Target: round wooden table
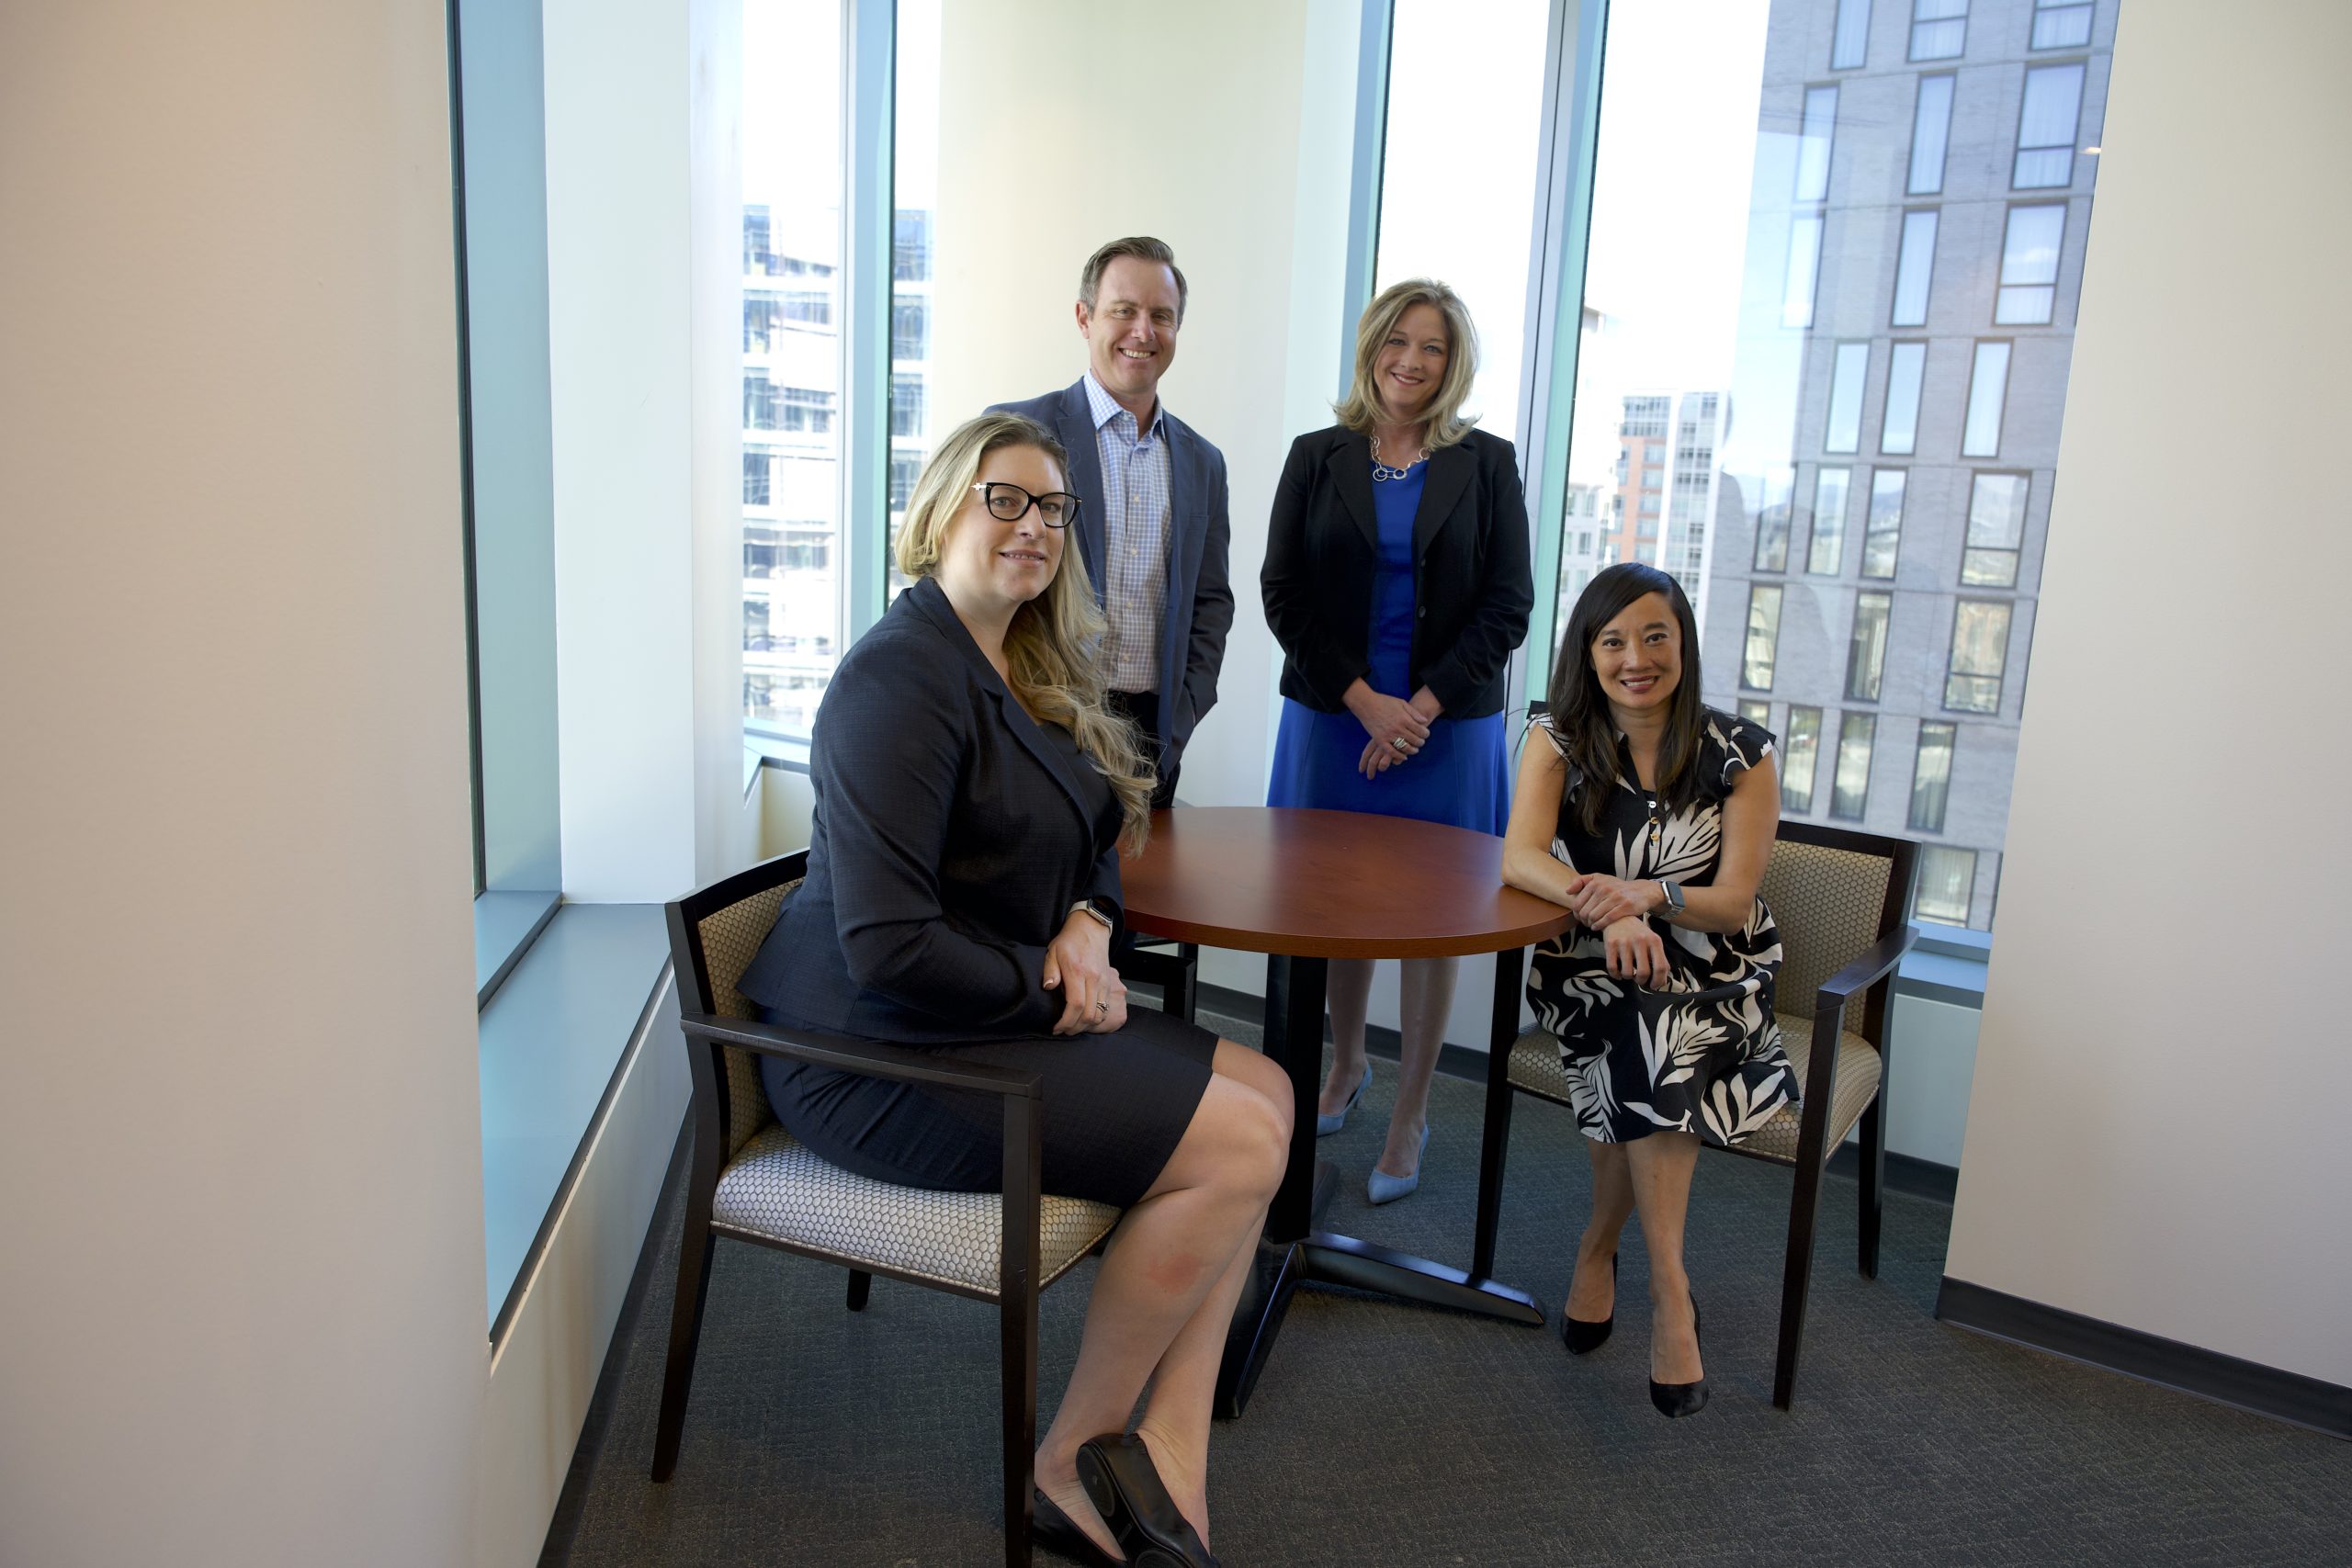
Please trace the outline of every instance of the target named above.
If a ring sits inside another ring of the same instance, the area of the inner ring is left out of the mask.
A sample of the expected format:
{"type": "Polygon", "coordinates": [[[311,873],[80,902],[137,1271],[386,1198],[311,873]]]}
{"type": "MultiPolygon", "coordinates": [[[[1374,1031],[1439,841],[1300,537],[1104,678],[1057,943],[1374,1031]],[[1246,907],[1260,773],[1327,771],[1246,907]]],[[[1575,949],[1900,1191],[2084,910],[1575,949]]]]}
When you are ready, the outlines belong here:
{"type": "MultiPolygon", "coordinates": [[[[1256,807],[1178,807],[1155,813],[1150,844],[1122,874],[1127,923],[1144,935],[1269,955],[1264,1032],[1266,1055],[1284,1066],[1292,1082],[1296,1119],[1289,1165],[1268,1219],[1268,1250],[1255,1295],[1237,1311],[1217,1393],[1220,1414],[1239,1415],[1276,1337],[1291,1294],[1302,1281],[1322,1280],[1540,1325],[1544,1314],[1526,1293],[1491,1280],[1491,1246],[1477,1247],[1468,1272],[1313,1228],[1331,1168],[1314,1157],[1328,960],[1498,953],[1489,1061],[1498,1076],[1518,1030],[1523,947],[1564,931],[1572,918],[1563,907],[1503,886],[1500,839],[1445,825],[1350,812],[1256,807]]],[[[1481,1163],[1500,1162],[1502,1131],[1489,1119],[1481,1163]]]]}

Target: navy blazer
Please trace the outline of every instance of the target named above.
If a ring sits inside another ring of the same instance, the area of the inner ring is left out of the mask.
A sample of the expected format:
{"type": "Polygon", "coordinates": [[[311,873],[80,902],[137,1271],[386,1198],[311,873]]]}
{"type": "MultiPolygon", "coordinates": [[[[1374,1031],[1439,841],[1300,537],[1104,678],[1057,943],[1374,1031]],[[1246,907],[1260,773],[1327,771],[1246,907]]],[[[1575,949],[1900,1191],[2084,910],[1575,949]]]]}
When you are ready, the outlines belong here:
{"type": "Polygon", "coordinates": [[[1122,923],[1115,795],[1073,743],[1047,735],[1025,713],[981,653],[933,579],[914,582],[840,662],[814,721],[810,763],[815,806],[808,873],[738,984],[743,995],[809,1027],[916,1045],[1049,1033],[1065,1002],[1041,984],[1046,949],[1078,900],[1093,897],[1122,923]]]}
{"type": "MultiPolygon", "coordinates": [[[[1406,698],[1425,684],[1439,700],[1445,718],[1480,717],[1504,709],[1508,656],[1524,640],[1533,600],[1524,497],[1511,443],[1474,429],[1461,442],[1432,453],[1414,525],[1416,617],[1407,692],[1387,694],[1406,698]]],[[[1356,678],[1368,678],[1378,541],[1367,434],[1335,426],[1299,436],[1290,450],[1274,499],[1261,581],[1267,620],[1285,656],[1279,687],[1283,695],[1323,712],[1344,712],[1343,694],[1356,678]]]]}
{"type": "MultiPolygon", "coordinates": [[[[1235,607],[1228,575],[1229,511],[1227,467],[1221,452],[1162,407],[1154,417],[1169,450],[1170,546],[1159,656],[1161,682],[1159,738],[1164,753],[1179,759],[1196,725],[1216,702],[1217,678],[1235,607]]],[[[1060,392],[994,406],[989,411],[1025,415],[1055,433],[1070,455],[1070,483],[1080,500],[1080,549],[1100,604],[1105,593],[1106,509],[1096,430],[1083,378],[1060,392]]]]}

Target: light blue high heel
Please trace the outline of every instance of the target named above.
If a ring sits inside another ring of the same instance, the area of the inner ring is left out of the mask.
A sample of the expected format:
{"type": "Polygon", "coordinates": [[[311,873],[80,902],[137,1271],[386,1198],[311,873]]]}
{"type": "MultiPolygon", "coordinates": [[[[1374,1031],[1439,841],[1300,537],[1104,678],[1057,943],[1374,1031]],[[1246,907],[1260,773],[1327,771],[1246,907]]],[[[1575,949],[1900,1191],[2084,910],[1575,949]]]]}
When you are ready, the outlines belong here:
{"type": "Polygon", "coordinates": [[[1372,1081],[1372,1068],[1367,1059],[1363,1077],[1347,1100],[1338,1111],[1330,1113],[1317,1113],[1317,1138],[1334,1134],[1342,1129],[1350,1113],[1361,1099],[1372,1081]]]}
{"type": "Polygon", "coordinates": [[[1413,1173],[1403,1177],[1391,1176],[1379,1169],[1376,1165],[1367,1176],[1367,1197],[1373,1205],[1381,1205],[1401,1199],[1414,1192],[1419,1184],[1421,1160],[1425,1155],[1430,1129],[1425,1122],[1413,1173]]]}

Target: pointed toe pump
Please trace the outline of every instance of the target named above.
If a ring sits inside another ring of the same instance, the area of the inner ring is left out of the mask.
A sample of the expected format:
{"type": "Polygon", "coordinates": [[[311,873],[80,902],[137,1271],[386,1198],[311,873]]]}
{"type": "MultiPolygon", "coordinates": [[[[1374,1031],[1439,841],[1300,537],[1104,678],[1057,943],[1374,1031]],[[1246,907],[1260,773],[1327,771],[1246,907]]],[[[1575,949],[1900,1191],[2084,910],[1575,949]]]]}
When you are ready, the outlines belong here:
{"type": "MultiPolygon", "coordinates": [[[[1613,1308],[1609,1317],[1593,1323],[1570,1317],[1564,1303],[1562,1310],[1561,1338],[1569,1353],[1580,1356],[1588,1354],[1596,1349],[1610,1337],[1613,1327],[1613,1308]]],[[[1617,1257],[1612,1254],[1611,1259],[1612,1282],[1617,1279],[1617,1257]]]]}
{"type": "Polygon", "coordinates": [[[1350,1114],[1363,1095],[1372,1081],[1372,1069],[1368,1060],[1362,1077],[1346,1101],[1338,1111],[1329,1113],[1318,1112],[1317,1120],[1317,1134],[1318,1138],[1335,1134],[1343,1128],[1350,1114]]]}
{"type": "Polygon", "coordinates": [[[1429,1131],[1426,1122],[1417,1154],[1415,1169],[1411,1174],[1400,1177],[1388,1175],[1375,1167],[1369,1174],[1367,1180],[1367,1198],[1375,1206],[1397,1201],[1415,1192],[1419,1183],[1421,1164],[1426,1153],[1429,1131]]]}
{"type": "MultiPolygon", "coordinates": [[[[1661,1415],[1672,1419],[1697,1414],[1707,1404],[1709,1392],[1704,1377],[1695,1382],[1684,1383],[1662,1383],[1653,1378],[1649,1382],[1649,1393],[1652,1403],[1661,1415]]],[[[1702,1325],[1694,1292],[1691,1298],[1694,1319],[1694,1338],[1703,1352],[1702,1325]]]]}

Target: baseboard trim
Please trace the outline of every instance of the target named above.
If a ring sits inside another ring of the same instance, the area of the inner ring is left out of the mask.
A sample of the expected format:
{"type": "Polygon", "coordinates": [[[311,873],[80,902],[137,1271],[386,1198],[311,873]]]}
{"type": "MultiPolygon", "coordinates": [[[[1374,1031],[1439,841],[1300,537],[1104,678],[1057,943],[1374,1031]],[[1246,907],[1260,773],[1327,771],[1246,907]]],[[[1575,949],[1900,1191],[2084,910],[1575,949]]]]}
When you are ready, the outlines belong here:
{"type": "Polygon", "coordinates": [[[2340,1438],[2352,1438],[2352,1389],[2076,1314],[1947,1276],[1942,1280],[1934,1316],[1957,1327],[2132,1377],[2340,1438]]]}
{"type": "MultiPolygon", "coordinates": [[[[1891,1151],[1884,1156],[1885,1190],[1926,1199],[1951,1207],[1956,1196],[1957,1168],[1891,1151]]],[[[1849,1142],[1835,1151],[1826,1166],[1826,1174],[1859,1180],[1861,1149],[1859,1144],[1849,1142]]]]}

